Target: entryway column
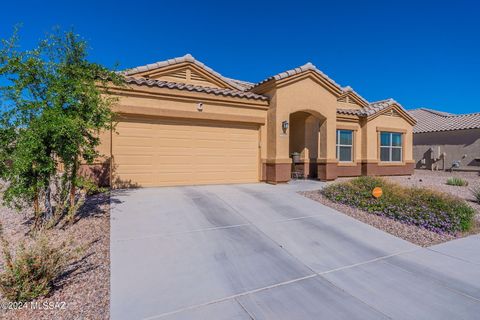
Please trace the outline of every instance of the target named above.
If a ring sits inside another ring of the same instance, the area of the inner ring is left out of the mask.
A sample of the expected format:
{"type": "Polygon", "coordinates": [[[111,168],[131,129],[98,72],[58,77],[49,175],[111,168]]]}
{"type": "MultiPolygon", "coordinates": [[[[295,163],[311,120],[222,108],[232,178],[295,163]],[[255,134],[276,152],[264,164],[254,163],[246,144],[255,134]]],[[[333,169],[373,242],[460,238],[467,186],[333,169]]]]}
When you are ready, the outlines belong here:
{"type": "Polygon", "coordinates": [[[320,127],[318,132],[319,150],[319,157],[317,160],[318,180],[325,181],[335,180],[337,177],[337,162],[335,152],[336,144],[335,137],[336,129],[334,121],[329,121],[326,119],[320,123],[320,127]]]}
{"type": "Polygon", "coordinates": [[[267,160],[266,165],[266,182],[274,184],[280,183],[284,183],[289,181],[291,177],[291,169],[292,163],[291,159],[270,159],[272,160],[267,160]]]}

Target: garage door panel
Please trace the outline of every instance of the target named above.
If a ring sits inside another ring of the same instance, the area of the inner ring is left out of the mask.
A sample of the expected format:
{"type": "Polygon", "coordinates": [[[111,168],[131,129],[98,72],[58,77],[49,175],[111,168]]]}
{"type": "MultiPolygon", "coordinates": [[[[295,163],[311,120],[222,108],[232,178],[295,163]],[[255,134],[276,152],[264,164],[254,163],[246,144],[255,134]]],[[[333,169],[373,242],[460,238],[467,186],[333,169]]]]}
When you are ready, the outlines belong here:
{"type": "Polygon", "coordinates": [[[251,137],[256,134],[248,133],[243,133],[237,132],[239,133],[230,133],[230,136],[231,138],[236,140],[237,141],[246,141],[251,142],[251,137]]]}
{"type": "Polygon", "coordinates": [[[252,167],[242,166],[234,166],[236,165],[232,166],[231,167],[229,171],[235,173],[235,172],[249,174],[249,173],[252,174],[256,172],[257,171],[251,168],[252,167]]]}
{"type": "Polygon", "coordinates": [[[127,154],[126,155],[122,154],[119,154],[115,156],[115,161],[118,163],[134,165],[147,165],[145,164],[151,165],[153,161],[153,156],[150,154],[137,154],[133,155],[127,154]]]}
{"type": "Polygon", "coordinates": [[[175,148],[170,150],[173,152],[178,149],[185,148],[189,150],[191,150],[192,145],[191,138],[189,139],[174,139],[162,137],[158,137],[155,143],[156,147],[171,148],[175,148]]]}
{"type": "Polygon", "coordinates": [[[228,155],[229,161],[244,163],[248,160],[246,159],[251,159],[251,157],[242,150],[238,151],[232,150],[230,154],[228,155]]]}
{"type": "Polygon", "coordinates": [[[180,150],[174,150],[170,147],[160,147],[156,149],[155,149],[158,153],[157,152],[156,157],[160,162],[164,157],[166,158],[178,157],[179,159],[189,157],[191,158],[192,154],[191,149],[187,148],[180,150]]]}
{"type": "Polygon", "coordinates": [[[142,137],[144,138],[134,137],[123,136],[117,138],[119,139],[115,139],[117,144],[115,145],[120,146],[126,146],[130,147],[143,146],[151,146],[153,142],[153,138],[149,137],[142,137]]]}
{"type": "Polygon", "coordinates": [[[112,152],[115,157],[117,157],[120,155],[152,155],[153,151],[153,147],[147,146],[141,147],[135,146],[137,147],[121,146],[117,146],[112,148],[112,152]]]}
{"type": "Polygon", "coordinates": [[[171,174],[174,173],[188,173],[192,174],[194,172],[192,169],[192,165],[190,164],[166,164],[157,169],[158,172],[171,174]]]}
{"type": "Polygon", "coordinates": [[[192,160],[191,156],[187,154],[187,156],[169,155],[160,155],[155,158],[155,163],[159,165],[159,166],[170,165],[192,165],[192,160]]]}
{"type": "Polygon", "coordinates": [[[199,158],[194,161],[196,161],[195,166],[200,168],[201,167],[209,166],[210,167],[215,168],[213,167],[222,168],[222,170],[225,170],[225,166],[224,163],[227,159],[224,157],[199,157],[199,158]]]}
{"type": "Polygon", "coordinates": [[[156,186],[162,186],[166,185],[170,186],[183,185],[188,185],[192,179],[192,175],[190,174],[184,173],[186,174],[158,174],[156,182],[156,186]]]}
{"type": "Polygon", "coordinates": [[[132,118],[117,125],[118,134],[112,136],[113,143],[112,148],[115,164],[115,175],[123,180],[131,181],[143,186],[183,185],[194,184],[258,182],[258,126],[217,124],[210,122],[186,122],[143,118],[139,119],[132,118]]]}
{"type": "Polygon", "coordinates": [[[223,176],[226,172],[227,171],[223,168],[219,168],[219,166],[217,165],[197,165],[196,167],[195,174],[202,175],[206,173],[209,173],[214,174],[221,173],[223,176]]]}
{"type": "Polygon", "coordinates": [[[195,147],[202,150],[208,149],[217,150],[225,150],[226,148],[224,141],[220,140],[196,140],[196,145],[195,147]]]}
{"type": "Polygon", "coordinates": [[[154,168],[152,165],[140,165],[142,164],[126,165],[119,164],[116,166],[116,170],[123,173],[130,174],[151,174],[154,168]]]}
{"type": "Polygon", "coordinates": [[[167,130],[155,131],[153,136],[156,138],[162,138],[176,140],[187,140],[191,139],[193,134],[192,131],[178,131],[173,127],[167,130]]]}
{"type": "Polygon", "coordinates": [[[245,142],[240,142],[233,145],[229,149],[233,151],[244,152],[247,150],[251,150],[253,148],[259,147],[256,145],[251,143],[245,142]]]}

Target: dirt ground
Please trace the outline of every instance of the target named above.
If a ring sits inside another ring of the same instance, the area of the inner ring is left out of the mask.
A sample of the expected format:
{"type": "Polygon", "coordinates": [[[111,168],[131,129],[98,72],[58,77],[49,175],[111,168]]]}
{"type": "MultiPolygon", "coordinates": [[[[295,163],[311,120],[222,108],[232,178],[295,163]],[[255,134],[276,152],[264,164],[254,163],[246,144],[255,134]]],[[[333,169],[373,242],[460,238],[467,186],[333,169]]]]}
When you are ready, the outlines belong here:
{"type": "Polygon", "coordinates": [[[415,173],[411,176],[392,176],[387,178],[391,180],[407,186],[428,187],[443,192],[445,192],[464,199],[480,214],[480,204],[476,203],[471,190],[476,187],[480,187],[480,175],[476,172],[447,172],[441,171],[419,170],[415,170],[415,173]],[[451,186],[446,184],[447,180],[452,177],[459,177],[467,181],[468,181],[468,186],[451,186]]]}
{"type": "MultiPolygon", "coordinates": [[[[21,309],[7,310],[10,306],[3,304],[4,300],[0,297],[3,310],[0,310],[0,319],[28,320],[35,319],[109,319],[110,273],[109,239],[110,231],[109,206],[109,194],[100,194],[89,198],[79,212],[72,225],[61,225],[48,231],[47,236],[52,242],[72,241],[76,248],[84,248],[79,256],[68,268],[63,276],[56,281],[54,291],[48,296],[33,302],[38,306],[42,306],[46,303],[51,303],[52,309],[45,310],[40,307],[34,308],[30,305],[21,309]]],[[[18,244],[23,240],[27,239],[31,224],[29,212],[17,212],[0,206],[0,219],[4,228],[4,234],[12,246],[18,244]]],[[[0,257],[0,264],[4,258],[0,257]]]]}

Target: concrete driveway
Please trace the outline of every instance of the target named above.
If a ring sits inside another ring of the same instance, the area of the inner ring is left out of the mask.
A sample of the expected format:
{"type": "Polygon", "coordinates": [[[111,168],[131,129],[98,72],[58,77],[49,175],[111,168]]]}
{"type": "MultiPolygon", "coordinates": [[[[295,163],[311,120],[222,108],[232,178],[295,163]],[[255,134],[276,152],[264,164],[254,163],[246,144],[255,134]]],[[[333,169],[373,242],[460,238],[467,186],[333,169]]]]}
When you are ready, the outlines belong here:
{"type": "Polygon", "coordinates": [[[311,200],[298,195],[296,191],[321,188],[321,182],[302,182],[274,186],[265,184],[160,188],[117,191],[112,198],[111,219],[111,319],[206,319],[210,320],[253,319],[477,319],[480,313],[480,237],[474,236],[426,249],[421,248],[362,223],[311,200]]]}

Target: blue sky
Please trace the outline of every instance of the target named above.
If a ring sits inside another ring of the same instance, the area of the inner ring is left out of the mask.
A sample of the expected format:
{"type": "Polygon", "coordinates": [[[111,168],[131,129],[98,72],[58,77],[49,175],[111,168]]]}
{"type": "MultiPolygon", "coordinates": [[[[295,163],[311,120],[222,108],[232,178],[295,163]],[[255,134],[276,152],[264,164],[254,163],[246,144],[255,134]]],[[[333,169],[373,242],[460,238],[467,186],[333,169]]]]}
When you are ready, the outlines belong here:
{"type": "Polygon", "coordinates": [[[392,97],[407,108],[426,107],[457,113],[480,112],[480,102],[477,91],[480,85],[480,21],[478,14],[480,7],[475,1],[420,1],[268,1],[143,1],[77,1],[70,4],[66,1],[4,2],[0,11],[0,38],[8,37],[15,23],[24,23],[21,32],[22,45],[28,49],[55,26],[72,27],[90,43],[90,59],[110,67],[118,63],[120,68],[133,67],[190,53],[196,58],[226,76],[255,82],[274,74],[296,67],[310,61],[342,86],[350,85],[365,98],[371,101],[392,97]]]}

